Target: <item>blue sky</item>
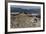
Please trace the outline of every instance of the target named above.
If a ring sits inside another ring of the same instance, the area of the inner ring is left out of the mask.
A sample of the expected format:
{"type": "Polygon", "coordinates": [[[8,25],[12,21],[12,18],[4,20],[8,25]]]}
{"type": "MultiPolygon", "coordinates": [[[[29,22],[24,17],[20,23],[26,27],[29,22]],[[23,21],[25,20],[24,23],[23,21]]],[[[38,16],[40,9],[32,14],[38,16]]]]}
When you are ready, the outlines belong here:
{"type": "Polygon", "coordinates": [[[32,13],[40,13],[40,6],[21,6],[15,5],[11,5],[11,9],[12,7],[11,12],[21,12],[32,13]],[[21,8],[21,11],[20,9],[18,10],[17,8],[21,8]],[[28,11],[22,11],[25,10],[24,9],[28,11]],[[24,10],[22,10],[22,9],[23,9],[24,10]],[[28,10],[28,9],[29,9],[30,10],[28,10]]]}
{"type": "Polygon", "coordinates": [[[11,7],[13,7],[25,9],[40,9],[40,6],[25,6],[15,5],[11,5],[11,7]]]}

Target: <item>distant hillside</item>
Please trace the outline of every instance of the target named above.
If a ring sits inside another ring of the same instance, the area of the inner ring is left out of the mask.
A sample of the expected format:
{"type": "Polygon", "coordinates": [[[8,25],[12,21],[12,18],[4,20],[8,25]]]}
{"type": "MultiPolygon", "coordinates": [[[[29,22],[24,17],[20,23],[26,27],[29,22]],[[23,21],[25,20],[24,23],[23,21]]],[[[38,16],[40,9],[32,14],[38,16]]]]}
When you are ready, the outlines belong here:
{"type": "Polygon", "coordinates": [[[23,13],[21,12],[30,13],[28,14],[32,13],[36,13],[40,14],[40,9],[28,9],[16,8],[11,7],[11,12],[18,12],[23,13]]]}

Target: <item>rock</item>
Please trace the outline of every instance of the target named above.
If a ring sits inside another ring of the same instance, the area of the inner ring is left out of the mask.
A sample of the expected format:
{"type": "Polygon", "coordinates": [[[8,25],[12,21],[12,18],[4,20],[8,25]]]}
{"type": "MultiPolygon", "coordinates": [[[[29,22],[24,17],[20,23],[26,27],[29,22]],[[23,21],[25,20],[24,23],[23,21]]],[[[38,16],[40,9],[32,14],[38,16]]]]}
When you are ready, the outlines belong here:
{"type": "MultiPolygon", "coordinates": [[[[39,22],[37,21],[37,23],[34,23],[36,21],[33,19],[37,17],[29,17],[27,14],[21,13],[21,14],[14,16],[11,15],[11,26],[12,28],[27,28],[27,27],[39,27],[40,24],[40,21],[39,22]]],[[[38,20],[38,19],[37,20],[38,20]]]]}

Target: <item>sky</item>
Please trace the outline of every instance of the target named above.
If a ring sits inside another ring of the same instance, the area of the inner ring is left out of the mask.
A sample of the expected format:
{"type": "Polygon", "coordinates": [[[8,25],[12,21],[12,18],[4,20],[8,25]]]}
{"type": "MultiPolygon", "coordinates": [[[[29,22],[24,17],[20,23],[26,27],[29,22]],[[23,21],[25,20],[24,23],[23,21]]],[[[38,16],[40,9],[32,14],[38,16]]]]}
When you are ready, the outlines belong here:
{"type": "Polygon", "coordinates": [[[30,14],[31,13],[38,13],[39,15],[40,11],[40,6],[22,6],[18,5],[20,6],[16,5],[11,5],[11,9],[12,7],[11,12],[25,12],[30,14]],[[25,11],[24,11],[16,9],[16,8],[20,8],[24,10],[24,9],[28,11],[25,11]],[[30,10],[28,10],[28,9],[29,9],[30,10]]]}
{"type": "Polygon", "coordinates": [[[40,6],[25,6],[15,5],[11,5],[11,7],[13,7],[25,9],[40,9],[40,6]]]}

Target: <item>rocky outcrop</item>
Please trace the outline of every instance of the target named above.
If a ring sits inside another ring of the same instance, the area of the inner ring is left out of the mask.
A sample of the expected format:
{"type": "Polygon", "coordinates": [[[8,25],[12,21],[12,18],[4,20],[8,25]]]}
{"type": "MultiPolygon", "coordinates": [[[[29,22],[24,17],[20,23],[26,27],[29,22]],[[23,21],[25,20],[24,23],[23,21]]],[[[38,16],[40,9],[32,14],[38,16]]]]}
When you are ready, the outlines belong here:
{"type": "Polygon", "coordinates": [[[33,27],[40,27],[40,22],[39,18],[35,17],[31,17],[26,14],[22,13],[20,14],[15,16],[11,15],[11,28],[22,28],[33,27]]]}

